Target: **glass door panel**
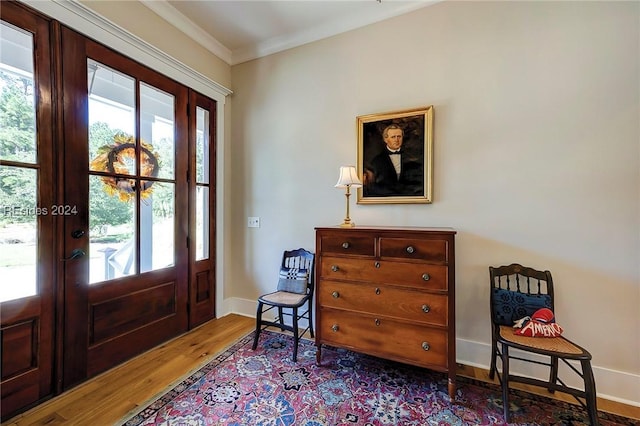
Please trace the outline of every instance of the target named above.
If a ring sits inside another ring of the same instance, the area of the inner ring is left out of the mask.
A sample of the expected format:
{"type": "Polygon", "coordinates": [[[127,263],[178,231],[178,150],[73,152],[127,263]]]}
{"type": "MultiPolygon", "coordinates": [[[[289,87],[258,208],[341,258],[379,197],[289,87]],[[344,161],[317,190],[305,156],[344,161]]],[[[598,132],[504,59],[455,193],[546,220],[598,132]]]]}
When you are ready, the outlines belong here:
{"type": "Polygon", "coordinates": [[[143,172],[143,175],[173,180],[175,176],[175,124],[174,120],[175,112],[175,97],[145,83],[140,83],[141,138],[146,143],[150,143],[156,155],[159,166],[152,174],[143,172]]]}
{"type": "Polygon", "coordinates": [[[36,134],[33,47],[33,35],[2,20],[0,26],[0,159],[2,163],[0,169],[0,274],[3,278],[0,284],[0,302],[36,295],[38,291],[37,284],[38,215],[56,214],[38,204],[37,192],[38,172],[36,134]]]}
{"type": "Polygon", "coordinates": [[[4,166],[0,167],[0,188],[2,212],[0,219],[0,275],[2,279],[0,283],[0,302],[36,295],[37,291],[36,279],[37,275],[38,220],[37,215],[43,213],[37,205],[36,194],[37,170],[26,168],[4,166]]]}
{"type": "Polygon", "coordinates": [[[104,190],[109,187],[102,179],[111,179],[100,176],[89,175],[89,218],[90,252],[89,271],[91,284],[130,275],[136,272],[135,239],[135,214],[132,203],[123,201],[116,197],[108,195],[104,190]]]}
{"type": "Polygon", "coordinates": [[[209,124],[210,120],[209,111],[200,107],[196,107],[196,123],[195,160],[196,168],[195,172],[196,178],[196,232],[195,236],[196,242],[196,256],[195,260],[203,260],[209,257],[210,230],[209,223],[210,212],[209,205],[209,180],[210,158],[210,131],[209,124]]]}
{"type": "Polygon", "coordinates": [[[141,182],[142,187],[140,209],[140,273],[174,266],[175,180],[175,97],[143,82],[139,86],[140,93],[141,161],[141,175],[149,179],[141,182]]]}
{"type": "Polygon", "coordinates": [[[201,260],[209,258],[209,246],[210,240],[209,235],[209,213],[209,188],[205,186],[196,185],[196,232],[195,236],[196,240],[196,260],[201,260]]]}
{"type": "Polygon", "coordinates": [[[143,181],[143,185],[149,185],[153,182],[153,194],[141,203],[141,236],[147,236],[141,239],[141,253],[147,253],[141,260],[141,273],[173,266],[175,262],[174,223],[175,209],[175,187],[174,183],[143,181]]]}
{"type": "Polygon", "coordinates": [[[91,284],[130,275],[137,273],[136,217],[135,204],[136,197],[137,147],[135,136],[135,79],[125,75],[89,58],[87,62],[89,125],[89,250],[90,254],[89,275],[91,284]]]}
{"type": "Polygon", "coordinates": [[[89,58],[87,62],[89,107],[90,205],[90,282],[95,283],[163,268],[174,265],[175,179],[175,97],[143,82],[139,83],[136,94],[136,80],[89,58]],[[136,119],[140,124],[140,137],[136,137],[136,119]],[[136,109],[136,97],[139,97],[139,115],[136,109]]]}

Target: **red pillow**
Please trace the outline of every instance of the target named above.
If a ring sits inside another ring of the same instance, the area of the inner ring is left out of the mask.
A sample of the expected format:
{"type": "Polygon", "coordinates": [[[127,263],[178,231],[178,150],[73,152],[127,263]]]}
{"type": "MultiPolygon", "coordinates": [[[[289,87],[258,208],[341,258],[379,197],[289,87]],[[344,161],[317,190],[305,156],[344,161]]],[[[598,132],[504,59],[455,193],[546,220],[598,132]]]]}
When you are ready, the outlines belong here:
{"type": "Polygon", "coordinates": [[[541,308],[535,312],[531,317],[525,317],[517,321],[514,325],[514,334],[516,335],[532,337],[557,337],[561,335],[563,331],[562,327],[555,322],[553,312],[547,308],[541,308]]]}

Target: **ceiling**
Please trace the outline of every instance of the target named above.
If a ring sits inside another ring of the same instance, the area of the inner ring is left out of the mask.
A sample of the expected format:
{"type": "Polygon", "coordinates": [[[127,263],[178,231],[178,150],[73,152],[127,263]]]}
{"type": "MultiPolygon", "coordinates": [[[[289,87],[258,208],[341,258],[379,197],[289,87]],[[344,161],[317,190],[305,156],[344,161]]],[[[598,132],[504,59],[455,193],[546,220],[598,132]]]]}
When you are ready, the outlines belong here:
{"type": "Polygon", "coordinates": [[[308,43],[396,16],[430,5],[441,0],[264,0],[260,1],[238,0],[141,0],[142,3],[229,64],[233,65],[308,43]]]}

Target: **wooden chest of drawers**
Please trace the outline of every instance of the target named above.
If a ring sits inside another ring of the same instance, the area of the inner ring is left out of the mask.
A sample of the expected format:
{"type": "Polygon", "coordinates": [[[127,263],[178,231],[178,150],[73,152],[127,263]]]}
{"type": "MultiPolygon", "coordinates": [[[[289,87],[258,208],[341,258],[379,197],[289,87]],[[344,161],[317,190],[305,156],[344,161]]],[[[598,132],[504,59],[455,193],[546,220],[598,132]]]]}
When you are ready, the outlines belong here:
{"type": "Polygon", "coordinates": [[[321,350],[323,344],[350,349],[355,351],[448,373],[448,388],[450,397],[454,399],[456,366],[455,343],[455,270],[454,230],[447,228],[389,228],[365,227],[345,228],[333,227],[329,228],[316,228],[316,329],[317,363],[321,364],[321,350]]]}

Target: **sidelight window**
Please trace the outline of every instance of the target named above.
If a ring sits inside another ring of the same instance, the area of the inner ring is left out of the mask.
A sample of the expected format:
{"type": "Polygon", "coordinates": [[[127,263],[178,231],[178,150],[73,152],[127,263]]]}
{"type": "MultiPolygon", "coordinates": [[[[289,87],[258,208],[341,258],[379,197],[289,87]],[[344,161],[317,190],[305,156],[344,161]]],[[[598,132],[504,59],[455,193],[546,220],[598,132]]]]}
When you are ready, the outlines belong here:
{"type": "Polygon", "coordinates": [[[209,126],[210,120],[209,116],[210,112],[200,107],[196,107],[196,114],[196,178],[196,260],[201,260],[209,258],[210,226],[209,220],[210,192],[209,166],[210,150],[210,143],[209,139],[210,131],[209,126]]]}

